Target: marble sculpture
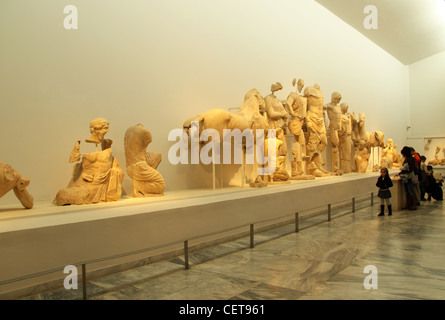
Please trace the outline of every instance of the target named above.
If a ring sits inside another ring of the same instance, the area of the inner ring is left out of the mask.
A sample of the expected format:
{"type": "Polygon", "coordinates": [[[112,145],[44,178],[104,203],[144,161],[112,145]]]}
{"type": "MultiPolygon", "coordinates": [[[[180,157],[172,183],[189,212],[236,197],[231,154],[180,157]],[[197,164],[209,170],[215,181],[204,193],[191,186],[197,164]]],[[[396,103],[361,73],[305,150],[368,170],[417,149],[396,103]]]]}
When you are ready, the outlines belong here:
{"type": "Polygon", "coordinates": [[[264,98],[265,104],[265,113],[267,117],[269,125],[269,129],[273,129],[282,128],[284,131],[287,126],[289,116],[282,102],[275,96],[275,92],[283,89],[282,84],[278,82],[271,85],[271,94],[270,94],[264,98]]]}
{"type": "Polygon", "coordinates": [[[152,141],[152,134],[141,123],[128,128],[124,138],[124,145],[126,161],[126,168],[128,176],[132,179],[133,191],[133,197],[144,197],[156,195],[162,195],[166,186],[165,182],[161,174],[156,170],[162,159],[160,152],[146,152],[147,147],[152,141]]]}
{"type": "Polygon", "coordinates": [[[332,152],[332,172],[339,174],[341,173],[339,167],[339,143],[340,145],[339,136],[339,131],[341,130],[342,118],[342,112],[341,107],[338,105],[342,98],[341,94],[337,92],[333,92],[331,96],[331,102],[326,105],[326,109],[329,121],[329,129],[330,137],[332,152]]]}
{"type": "Polygon", "coordinates": [[[440,152],[442,149],[443,148],[439,145],[437,145],[435,151],[435,156],[434,160],[430,160],[428,163],[428,165],[436,165],[445,164],[445,157],[444,159],[440,159],[440,152]]]}
{"type": "Polygon", "coordinates": [[[25,208],[30,209],[33,207],[34,201],[33,196],[28,192],[26,188],[30,183],[30,179],[26,177],[24,179],[20,173],[7,164],[0,162],[0,198],[2,197],[12,189],[14,193],[21,203],[25,208]]]}
{"type": "Polygon", "coordinates": [[[360,140],[355,148],[355,153],[354,157],[355,163],[357,170],[357,172],[362,173],[366,173],[368,165],[369,165],[370,151],[366,141],[362,140],[360,140]]]}
{"type": "Polygon", "coordinates": [[[398,145],[394,144],[393,139],[388,139],[386,144],[383,149],[382,154],[382,158],[386,158],[387,157],[391,159],[392,166],[390,167],[398,168],[402,166],[403,162],[402,155],[396,151],[397,146],[398,145]]]}
{"type": "Polygon", "coordinates": [[[352,124],[351,115],[348,111],[349,105],[343,102],[340,106],[342,111],[341,120],[341,129],[338,133],[339,139],[339,150],[340,166],[340,170],[344,173],[350,173],[352,170],[351,165],[352,143],[352,137],[351,139],[352,131],[352,124]]]}
{"type": "Polygon", "coordinates": [[[293,159],[291,163],[291,176],[299,176],[304,175],[303,162],[304,157],[305,159],[306,149],[305,135],[303,129],[304,123],[307,113],[307,98],[299,95],[304,87],[304,81],[300,78],[297,83],[295,78],[292,83],[293,87],[297,84],[297,92],[292,92],[288,95],[285,106],[286,106],[287,110],[291,117],[289,121],[288,126],[290,133],[294,135],[295,139],[298,144],[297,147],[292,149],[293,159]]]}
{"type": "MultiPolygon", "coordinates": [[[[275,172],[267,177],[263,177],[263,180],[272,182],[273,181],[285,181],[289,180],[289,175],[286,168],[286,162],[287,146],[285,142],[284,130],[281,128],[276,128],[275,146],[276,150],[275,151],[275,156],[276,168],[275,172]]],[[[266,157],[269,157],[270,155],[268,151],[269,141],[269,136],[264,143],[265,147],[265,151],[264,153],[266,157]]],[[[268,160],[271,161],[271,159],[268,160]]]]}
{"type": "Polygon", "coordinates": [[[109,129],[109,123],[106,119],[100,118],[96,118],[90,122],[90,127],[91,137],[85,140],[88,143],[94,143],[96,146],[96,152],[80,154],[80,140],[76,141],[74,148],[70,155],[70,162],[79,162],[75,164],[71,180],[66,188],[60,190],[57,194],[54,200],[54,204],[58,205],[81,204],[87,204],[103,202],[116,201],[121,197],[122,190],[121,186],[124,175],[122,170],[112,153],[111,145],[113,140],[103,138],[109,129]],[[98,151],[98,144],[101,144],[102,151],[98,151]]]}
{"type": "Polygon", "coordinates": [[[333,174],[323,168],[323,162],[321,157],[319,153],[314,153],[309,164],[308,165],[308,173],[313,176],[316,177],[325,177],[330,176],[333,174]]]}
{"type": "Polygon", "coordinates": [[[204,144],[212,140],[212,137],[203,137],[202,134],[205,129],[213,129],[217,131],[219,135],[219,140],[214,142],[222,142],[224,129],[238,129],[242,131],[250,128],[255,133],[256,129],[268,130],[268,124],[261,112],[265,112],[264,107],[265,103],[263,98],[256,89],[251,89],[245,96],[244,101],[237,113],[232,112],[228,110],[218,108],[214,108],[201,113],[187,120],[183,124],[183,129],[190,135],[191,132],[192,122],[197,122],[199,129],[199,137],[201,137],[200,143],[204,144]]]}
{"type": "Polygon", "coordinates": [[[327,144],[327,139],[326,130],[323,112],[323,96],[322,92],[317,84],[313,85],[315,86],[306,87],[304,91],[304,95],[307,100],[307,114],[306,118],[307,134],[308,138],[306,140],[306,154],[310,160],[315,153],[321,153],[325,148],[327,144]]]}

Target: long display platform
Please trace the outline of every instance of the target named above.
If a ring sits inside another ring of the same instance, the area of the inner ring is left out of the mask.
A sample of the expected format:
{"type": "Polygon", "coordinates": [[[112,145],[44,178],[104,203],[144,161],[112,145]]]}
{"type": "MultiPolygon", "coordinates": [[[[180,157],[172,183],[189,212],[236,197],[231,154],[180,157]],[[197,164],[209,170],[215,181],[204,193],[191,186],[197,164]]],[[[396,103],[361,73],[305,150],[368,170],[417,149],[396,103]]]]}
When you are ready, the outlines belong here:
{"type": "Polygon", "coordinates": [[[190,190],[166,192],[163,197],[143,198],[123,198],[116,202],[88,205],[58,207],[50,203],[36,203],[34,208],[29,210],[0,206],[0,255],[2,259],[0,266],[0,294],[5,290],[12,290],[15,280],[34,274],[42,273],[68,265],[86,263],[100,259],[105,259],[149,248],[157,248],[238,227],[272,220],[355,197],[369,193],[377,194],[376,182],[379,172],[360,174],[354,173],[338,176],[333,176],[307,181],[293,181],[289,184],[275,185],[264,188],[239,187],[211,190],[190,190]]]}

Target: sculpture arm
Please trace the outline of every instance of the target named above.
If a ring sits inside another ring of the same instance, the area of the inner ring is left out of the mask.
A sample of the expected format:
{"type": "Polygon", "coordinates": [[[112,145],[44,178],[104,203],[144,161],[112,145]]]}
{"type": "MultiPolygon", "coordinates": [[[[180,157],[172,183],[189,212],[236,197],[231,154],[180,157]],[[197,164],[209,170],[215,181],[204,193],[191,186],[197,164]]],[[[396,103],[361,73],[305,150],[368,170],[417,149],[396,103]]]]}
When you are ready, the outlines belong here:
{"type": "Polygon", "coordinates": [[[287,113],[285,109],[284,111],[284,107],[282,112],[278,112],[273,109],[274,108],[269,108],[267,112],[268,116],[273,119],[286,118],[288,114],[287,113]]]}
{"type": "MultiPolygon", "coordinates": [[[[288,113],[289,114],[294,117],[297,117],[298,115],[299,114],[295,113],[293,107],[295,100],[292,96],[289,96],[284,104],[285,108],[285,109],[288,113]]],[[[298,105],[297,110],[299,107],[298,105]]]]}
{"type": "Polygon", "coordinates": [[[80,161],[80,140],[77,140],[73,149],[70,154],[69,162],[71,163],[80,161]]]}

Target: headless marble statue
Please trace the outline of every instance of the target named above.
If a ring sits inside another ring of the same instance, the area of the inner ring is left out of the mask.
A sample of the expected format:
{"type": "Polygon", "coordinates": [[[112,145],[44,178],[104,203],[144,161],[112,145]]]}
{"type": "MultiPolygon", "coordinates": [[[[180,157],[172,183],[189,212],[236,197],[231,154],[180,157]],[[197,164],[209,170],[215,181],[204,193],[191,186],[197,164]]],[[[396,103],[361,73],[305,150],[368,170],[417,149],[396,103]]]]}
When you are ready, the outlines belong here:
{"type": "Polygon", "coordinates": [[[305,144],[305,135],[303,130],[304,122],[306,116],[307,110],[307,98],[303,97],[299,95],[304,86],[304,81],[300,78],[297,83],[296,80],[295,78],[292,83],[293,87],[297,84],[297,92],[291,92],[288,97],[286,101],[287,112],[291,115],[288,126],[290,132],[294,135],[295,139],[298,144],[295,148],[292,149],[293,160],[291,164],[292,165],[291,176],[300,176],[304,174],[303,163],[303,159],[305,156],[306,147],[305,144]]]}
{"type": "Polygon", "coordinates": [[[269,124],[269,129],[274,129],[281,128],[284,130],[287,125],[288,117],[289,116],[283,104],[275,95],[276,91],[282,90],[282,85],[278,82],[271,85],[271,94],[270,94],[264,98],[265,104],[265,113],[267,117],[269,124]]]}
{"type": "Polygon", "coordinates": [[[138,124],[127,129],[124,140],[127,173],[132,180],[134,197],[144,197],[156,195],[162,195],[166,186],[165,182],[161,174],[156,169],[161,161],[161,154],[158,152],[146,152],[146,149],[152,140],[152,135],[142,124],[138,124]]]}
{"type": "Polygon", "coordinates": [[[307,99],[307,117],[306,115],[307,133],[308,137],[306,140],[306,153],[309,159],[312,159],[312,156],[316,153],[320,154],[326,147],[327,143],[327,139],[326,130],[323,112],[323,95],[321,89],[317,84],[313,86],[306,87],[304,91],[304,95],[307,99]]]}
{"type": "Polygon", "coordinates": [[[326,105],[326,109],[329,120],[329,128],[330,136],[332,151],[332,170],[334,173],[341,174],[341,170],[339,168],[339,143],[340,145],[339,136],[339,131],[341,130],[342,118],[342,113],[341,108],[338,104],[342,98],[341,94],[337,92],[333,92],[331,96],[331,102],[326,105]]]}
{"type": "Polygon", "coordinates": [[[343,173],[348,173],[352,171],[351,165],[352,143],[352,137],[351,139],[352,131],[352,125],[351,116],[348,112],[349,105],[343,102],[340,106],[342,111],[341,120],[341,129],[339,132],[339,148],[340,168],[343,173]]]}

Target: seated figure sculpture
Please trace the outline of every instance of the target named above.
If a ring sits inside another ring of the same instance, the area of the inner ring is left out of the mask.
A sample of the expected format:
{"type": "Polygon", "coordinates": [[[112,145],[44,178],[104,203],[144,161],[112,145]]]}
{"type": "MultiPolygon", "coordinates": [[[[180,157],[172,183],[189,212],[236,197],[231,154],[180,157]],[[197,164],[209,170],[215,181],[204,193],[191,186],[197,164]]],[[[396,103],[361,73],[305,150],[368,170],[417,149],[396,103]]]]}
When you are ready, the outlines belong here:
{"type": "Polygon", "coordinates": [[[392,139],[388,139],[388,140],[384,147],[382,151],[381,166],[381,168],[385,168],[389,169],[393,168],[393,157],[392,150],[389,148],[392,148],[392,139]],[[391,146],[389,146],[390,142],[391,140],[391,146]]]}
{"type": "Polygon", "coordinates": [[[428,165],[436,165],[445,164],[445,160],[444,159],[440,159],[440,155],[439,157],[440,152],[442,149],[440,145],[437,145],[435,151],[435,156],[434,160],[430,160],[428,163],[428,165]]]}
{"type": "MultiPolygon", "coordinates": [[[[282,128],[278,128],[276,131],[276,137],[274,138],[275,148],[275,159],[273,159],[275,163],[275,169],[273,173],[267,176],[262,176],[262,181],[268,182],[283,181],[289,181],[289,175],[286,169],[286,161],[287,147],[284,141],[284,132],[282,128]]],[[[273,155],[269,153],[269,139],[273,139],[268,136],[264,143],[264,156],[269,157],[273,155]]]]}
{"type": "Polygon", "coordinates": [[[146,152],[146,149],[152,141],[152,134],[142,124],[138,124],[127,129],[124,140],[127,173],[132,180],[133,188],[133,197],[144,197],[158,195],[162,195],[166,186],[165,182],[161,174],[156,169],[161,161],[161,154],[158,152],[146,152]]]}
{"type": "Polygon", "coordinates": [[[392,168],[397,168],[399,167],[404,163],[400,154],[398,154],[396,149],[397,145],[395,145],[394,146],[393,139],[387,139],[387,143],[383,146],[382,152],[381,167],[385,167],[389,169],[392,168]]]}
{"type": "Polygon", "coordinates": [[[355,163],[357,170],[357,172],[362,173],[366,173],[369,162],[370,152],[368,144],[364,141],[362,140],[358,142],[358,146],[355,149],[355,153],[354,157],[355,163]]]}
{"type": "Polygon", "coordinates": [[[13,169],[10,165],[0,162],[0,198],[10,191],[12,189],[17,197],[21,203],[26,209],[32,209],[34,202],[32,195],[28,192],[26,188],[30,182],[29,178],[22,178],[19,172],[13,169]]]}
{"type": "Polygon", "coordinates": [[[351,137],[353,142],[355,152],[354,157],[355,169],[354,171],[361,173],[366,173],[369,162],[370,154],[370,134],[366,130],[365,125],[365,121],[366,117],[364,113],[359,113],[358,119],[355,112],[351,113],[352,133],[351,137]]]}
{"type": "Polygon", "coordinates": [[[59,191],[56,196],[53,203],[57,205],[82,204],[87,204],[103,202],[116,201],[121,197],[122,190],[121,186],[124,174],[117,161],[112,154],[111,145],[113,140],[104,139],[105,134],[109,131],[109,122],[101,117],[90,121],[90,127],[91,137],[84,141],[96,144],[96,152],[84,154],[80,154],[80,140],[77,141],[73,150],[70,156],[70,162],[82,161],[75,165],[72,177],[67,187],[59,191]],[[103,151],[98,151],[98,144],[100,143],[103,151]]]}

